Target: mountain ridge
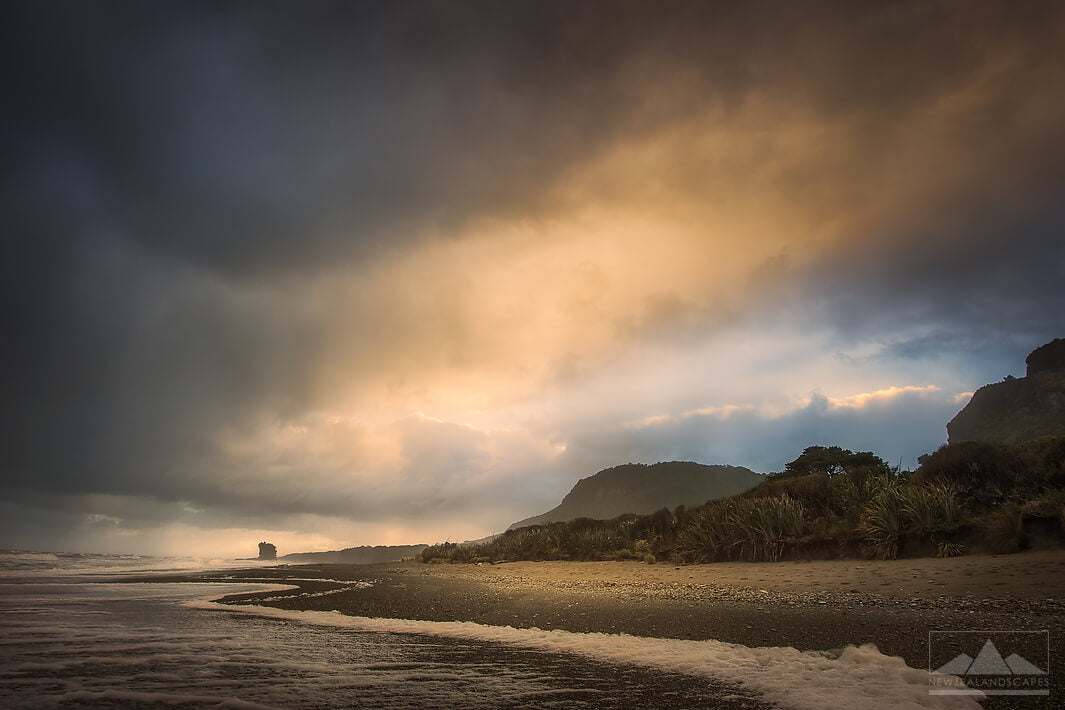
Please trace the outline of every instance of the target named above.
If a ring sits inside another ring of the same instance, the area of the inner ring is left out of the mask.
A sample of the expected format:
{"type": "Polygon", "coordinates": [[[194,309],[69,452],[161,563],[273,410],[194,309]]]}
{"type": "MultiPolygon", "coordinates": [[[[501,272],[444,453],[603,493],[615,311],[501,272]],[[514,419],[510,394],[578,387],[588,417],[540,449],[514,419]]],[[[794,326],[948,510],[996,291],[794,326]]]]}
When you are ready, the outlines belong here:
{"type": "Polygon", "coordinates": [[[743,467],[724,465],[708,465],[687,461],[671,461],[652,464],[625,464],[602,470],[577,482],[559,505],[543,514],[523,519],[511,525],[510,529],[586,517],[598,519],[610,519],[626,513],[644,514],[665,508],[672,509],[680,505],[698,505],[712,499],[736,495],[753,487],[763,479],[762,475],[743,467]]]}

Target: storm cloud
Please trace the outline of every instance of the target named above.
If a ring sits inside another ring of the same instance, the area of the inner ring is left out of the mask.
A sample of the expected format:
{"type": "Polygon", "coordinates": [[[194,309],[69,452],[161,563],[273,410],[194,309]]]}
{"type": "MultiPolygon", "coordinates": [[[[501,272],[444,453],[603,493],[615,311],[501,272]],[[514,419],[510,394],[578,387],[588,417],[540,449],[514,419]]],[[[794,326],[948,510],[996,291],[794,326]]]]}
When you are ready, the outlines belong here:
{"type": "Polygon", "coordinates": [[[94,529],[100,546],[179,549],[165,539],[225,528],[272,535],[284,544],[347,545],[479,536],[552,506],[577,478],[617,463],[685,458],[772,470],[815,442],[871,450],[907,464],[945,439],[943,426],[975,387],[1021,371],[1028,350],[1063,333],[1065,138],[1065,14],[1056,3],[823,3],[363,2],[258,3],[18,2],[1,9],[7,111],[0,118],[4,159],[0,196],[5,258],[0,264],[2,497],[12,508],[2,544],[70,546],[94,529]]]}

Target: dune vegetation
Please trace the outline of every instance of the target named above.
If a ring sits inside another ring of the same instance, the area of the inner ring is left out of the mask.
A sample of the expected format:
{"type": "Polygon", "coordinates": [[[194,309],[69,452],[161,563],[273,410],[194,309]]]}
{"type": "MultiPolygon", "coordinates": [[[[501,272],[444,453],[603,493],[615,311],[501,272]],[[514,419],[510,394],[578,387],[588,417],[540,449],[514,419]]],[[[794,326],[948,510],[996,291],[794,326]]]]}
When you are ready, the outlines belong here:
{"type": "Polygon", "coordinates": [[[634,560],[692,563],[846,557],[954,556],[972,552],[1010,553],[1029,547],[1065,545],[1065,436],[1053,436],[1013,445],[967,441],[944,446],[921,459],[915,472],[893,469],[872,452],[854,452],[836,447],[813,446],[750,491],[689,508],[663,509],[649,515],[623,515],[606,521],[585,518],[509,530],[488,542],[470,545],[447,543],[427,547],[420,555],[421,561],[488,562],[527,560],[634,560]]]}

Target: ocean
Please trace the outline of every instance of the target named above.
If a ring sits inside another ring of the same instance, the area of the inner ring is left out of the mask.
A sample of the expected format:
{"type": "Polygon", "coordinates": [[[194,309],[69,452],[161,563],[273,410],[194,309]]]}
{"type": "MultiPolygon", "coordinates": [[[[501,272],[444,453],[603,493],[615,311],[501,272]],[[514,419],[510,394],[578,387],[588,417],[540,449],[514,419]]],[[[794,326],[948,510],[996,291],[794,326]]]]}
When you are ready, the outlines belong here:
{"type": "Polygon", "coordinates": [[[277,579],[264,584],[129,582],[131,576],[250,567],[248,561],[5,551],[0,553],[0,703],[3,708],[549,708],[815,708],[980,707],[968,698],[927,695],[927,674],[867,647],[822,654],[785,649],[756,649],[713,641],[688,641],[487,626],[469,623],[347,617],[336,613],[287,611],[268,607],[222,605],[211,601],[229,593],[287,588],[277,579]]]}

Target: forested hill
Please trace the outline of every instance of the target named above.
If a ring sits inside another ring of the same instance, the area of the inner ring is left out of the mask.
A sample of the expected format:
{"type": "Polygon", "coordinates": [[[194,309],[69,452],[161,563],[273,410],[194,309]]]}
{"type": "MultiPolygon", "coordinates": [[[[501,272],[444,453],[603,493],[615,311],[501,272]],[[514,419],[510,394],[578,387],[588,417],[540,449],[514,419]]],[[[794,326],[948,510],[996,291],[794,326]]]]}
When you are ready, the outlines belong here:
{"type": "Polygon", "coordinates": [[[383,546],[363,546],[330,551],[316,552],[293,553],[285,555],[278,559],[287,563],[358,564],[368,564],[394,561],[420,554],[427,545],[417,545],[383,546]]]}
{"type": "Polygon", "coordinates": [[[699,505],[711,499],[732,496],[748,490],[763,480],[763,476],[743,467],[674,461],[652,464],[628,464],[606,469],[579,481],[557,507],[543,514],[515,522],[510,528],[516,528],[556,521],[566,521],[581,517],[608,519],[626,513],[650,513],[660,509],[699,505]]]}

